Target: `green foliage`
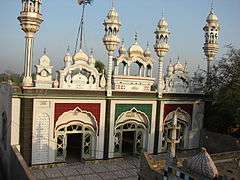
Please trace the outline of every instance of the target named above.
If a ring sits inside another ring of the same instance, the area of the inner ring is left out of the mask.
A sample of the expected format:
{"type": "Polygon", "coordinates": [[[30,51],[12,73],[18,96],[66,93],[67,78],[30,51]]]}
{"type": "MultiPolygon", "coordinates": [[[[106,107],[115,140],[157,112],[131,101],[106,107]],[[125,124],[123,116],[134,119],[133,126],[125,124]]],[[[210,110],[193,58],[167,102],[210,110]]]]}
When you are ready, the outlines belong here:
{"type": "Polygon", "coordinates": [[[228,46],[228,53],[223,57],[221,59],[218,64],[214,66],[210,79],[210,86],[211,88],[207,90],[208,95],[212,96],[214,100],[211,106],[207,107],[206,110],[205,123],[205,127],[210,130],[223,133],[227,133],[230,127],[235,127],[240,124],[240,49],[236,49],[231,46],[228,46]]]}
{"type": "Polygon", "coordinates": [[[105,66],[101,61],[97,60],[96,61],[95,66],[99,73],[102,73],[104,69],[105,72],[105,66]]]}
{"type": "Polygon", "coordinates": [[[0,83],[4,82],[8,82],[11,81],[13,85],[15,85],[20,86],[22,82],[23,76],[20,74],[15,73],[8,71],[5,72],[1,74],[0,75],[0,83]]]}

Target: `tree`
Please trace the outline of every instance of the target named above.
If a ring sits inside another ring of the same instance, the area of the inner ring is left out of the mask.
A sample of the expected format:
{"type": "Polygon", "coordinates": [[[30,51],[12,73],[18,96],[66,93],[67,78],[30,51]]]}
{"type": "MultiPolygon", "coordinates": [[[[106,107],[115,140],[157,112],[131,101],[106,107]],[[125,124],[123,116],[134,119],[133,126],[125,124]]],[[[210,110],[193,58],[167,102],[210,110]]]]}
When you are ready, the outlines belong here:
{"type": "Polygon", "coordinates": [[[103,73],[103,69],[105,72],[105,66],[101,61],[97,60],[96,61],[95,66],[99,73],[103,73]]]}
{"type": "Polygon", "coordinates": [[[204,123],[206,128],[216,132],[227,133],[229,128],[238,126],[240,123],[240,49],[237,49],[230,45],[228,47],[227,45],[228,51],[226,55],[220,59],[219,63],[214,66],[212,72],[210,76],[210,87],[212,88],[207,89],[206,95],[207,94],[214,98],[213,99],[212,105],[206,108],[205,121],[204,123]]]}
{"type": "Polygon", "coordinates": [[[22,74],[18,74],[10,71],[5,71],[4,73],[0,74],[0,83],[3,82],[7,82],[11,81],[13,84],[14,85],[20,86],[22,82],[23,76],[22,74]]]}

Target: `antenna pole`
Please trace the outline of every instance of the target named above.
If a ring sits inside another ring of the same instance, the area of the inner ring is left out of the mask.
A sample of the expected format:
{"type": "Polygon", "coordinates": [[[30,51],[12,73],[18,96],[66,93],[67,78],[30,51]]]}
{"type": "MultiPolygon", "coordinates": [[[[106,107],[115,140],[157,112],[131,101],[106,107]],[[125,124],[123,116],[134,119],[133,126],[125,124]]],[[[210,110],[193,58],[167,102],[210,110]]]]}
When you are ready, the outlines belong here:
{"type": "Polygon", "coordinates": [[[81,21],[80,37],[80,49],[82,49],[83,39],[83,33],[84,23],[84,19],[85,9],[86,3],[84,3],[83,6],[82,14],[81,21]]]}

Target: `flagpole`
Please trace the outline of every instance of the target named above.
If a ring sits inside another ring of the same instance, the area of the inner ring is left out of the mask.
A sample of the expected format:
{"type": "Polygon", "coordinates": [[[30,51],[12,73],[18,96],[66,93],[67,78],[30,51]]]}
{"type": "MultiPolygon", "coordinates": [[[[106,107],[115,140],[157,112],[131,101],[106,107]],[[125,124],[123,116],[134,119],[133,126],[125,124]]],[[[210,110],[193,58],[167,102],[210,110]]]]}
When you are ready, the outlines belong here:
{"type": "Polygon", "coordinates": [[[83,34],[84,20],[85,8],[86,4],[84,1],[83,6],[82,15],[81,19],[81,23],[80,36],[80,49],[82,49],[83,38],[83,34]]]}

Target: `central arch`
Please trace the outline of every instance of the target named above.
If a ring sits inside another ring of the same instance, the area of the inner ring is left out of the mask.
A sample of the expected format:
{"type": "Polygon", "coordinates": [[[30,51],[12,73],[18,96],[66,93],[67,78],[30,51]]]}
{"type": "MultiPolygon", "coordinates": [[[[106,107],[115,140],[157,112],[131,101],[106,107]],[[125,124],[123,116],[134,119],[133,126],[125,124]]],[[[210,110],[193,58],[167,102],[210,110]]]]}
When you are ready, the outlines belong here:
{"type": "Polygon", "coordinates": [[[149,125],[149,120],[145,113],[138,111],[136,111],[138,110],[134,108],[129,111],[122,113],[116,121],[115,123],[114,132],[114,155],[116,156],[120,156],[128,154],[132,155],[133,154],[138,154],[142,152],[142,150],[147,148],[148,135],[149,125]]]}
{"type": "Polygon", "coordinates": [[[90,159],[95,158],[96,141],[98,129],[97,122],[95,118],[91,112],[84,111],[77,107],[73,110],[63,113],[58,119],[56,123],[55,129],[56,149],[56,161],[77,160],[81,160],[82,158],[86,159],[90,159]]]}

